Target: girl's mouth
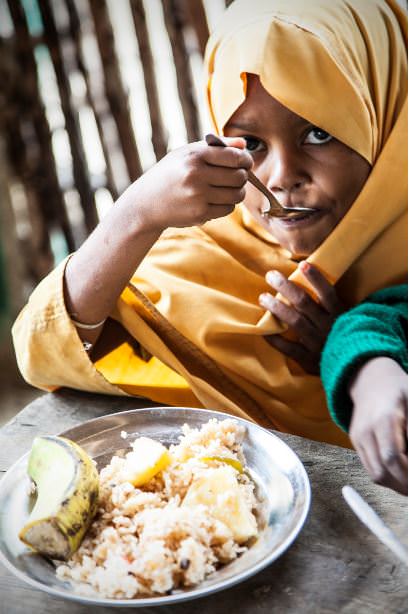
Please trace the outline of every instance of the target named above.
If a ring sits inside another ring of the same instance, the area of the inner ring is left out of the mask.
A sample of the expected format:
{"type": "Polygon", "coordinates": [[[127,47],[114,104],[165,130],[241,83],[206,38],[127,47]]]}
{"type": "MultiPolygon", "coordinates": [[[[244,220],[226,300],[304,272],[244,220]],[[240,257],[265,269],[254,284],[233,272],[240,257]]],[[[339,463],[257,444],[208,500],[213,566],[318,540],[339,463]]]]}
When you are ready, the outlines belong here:
{"type": "Polygon", "coordinates": [[[323,209],[315,209],[314,211],[310,211],[305,213],[300,213],[299,215],[289,218],[270,218],[272,222],[277,223],[287,228],[292,228],[304,226],[315,223],[319,218],[326,214],[323,209]]]}

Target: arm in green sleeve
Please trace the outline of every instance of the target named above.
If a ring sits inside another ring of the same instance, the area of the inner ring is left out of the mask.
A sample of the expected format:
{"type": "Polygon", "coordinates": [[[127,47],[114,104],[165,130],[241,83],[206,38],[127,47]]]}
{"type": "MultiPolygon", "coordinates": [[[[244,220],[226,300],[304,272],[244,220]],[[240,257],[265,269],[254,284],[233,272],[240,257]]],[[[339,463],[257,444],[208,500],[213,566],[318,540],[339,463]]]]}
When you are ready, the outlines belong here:
{"type": "Polygon", "coordinates": [[[326,394],[329,411],[335,422],[346,431],[348,430],[352,412],[352,404],[349,394],[349,385],[359,366],[371,358],[379,356],[386,356],[395,360],[407,371],[408,367],[407,350],[407,327],[408,321],[407,298],[407,284],[378,291],[367,298],[364,302],[343,314],[336,320],[325,344],[321,359],[321,378],[326,394]]]}

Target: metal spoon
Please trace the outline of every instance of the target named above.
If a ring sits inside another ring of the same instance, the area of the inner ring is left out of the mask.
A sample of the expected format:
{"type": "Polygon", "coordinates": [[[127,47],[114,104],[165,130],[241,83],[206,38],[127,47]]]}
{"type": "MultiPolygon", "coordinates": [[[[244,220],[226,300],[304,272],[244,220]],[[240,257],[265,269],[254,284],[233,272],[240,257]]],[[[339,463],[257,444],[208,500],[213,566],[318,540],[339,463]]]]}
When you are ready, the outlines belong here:
{"type": "MultiPolygon", "coordinates": [[[[281,205],[271,192],[257,177],[250,169],[248,172],[248,181],[268,198],[268,208],[262,208],[262,214],[273,217],[287,217],[285,218],[297,217],[297,213],[304,212],[311,212],[315,209],[303,207],[286,207],[281,205]]],[[[226,145],[220,138],[215,135],[210,133],[205,136],[205,139],[208,145],[225,147],[226,145]]]]}
{"type": "Polygon", "coordinates": [[[408,566],[408,553],[407,548],[398,538],[395,534],[384,522],[367,502],[351,486],[347,485],[342,487],[342,493],[346,501],[363,524],[367,527],[375,534],[377,538],[393,551],[395,555],[399,557],[408,566]]]}

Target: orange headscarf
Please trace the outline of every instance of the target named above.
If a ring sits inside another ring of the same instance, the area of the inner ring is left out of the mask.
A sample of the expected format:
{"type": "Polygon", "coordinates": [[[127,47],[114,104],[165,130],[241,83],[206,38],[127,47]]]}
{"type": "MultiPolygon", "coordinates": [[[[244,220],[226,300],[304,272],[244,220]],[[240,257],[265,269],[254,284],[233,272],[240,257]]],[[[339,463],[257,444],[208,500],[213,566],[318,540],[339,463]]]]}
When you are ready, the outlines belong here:
{"type": "MultiPolygon", "coordinates": [[[[246,97],[246,73],[258,74],[265,89],[292,111],[325,130],[361,154],[374,167],[358,199],[331,234],[309,259],[327,275],[350,305],[362,300],[371,292],[406,279],[406,73],[405,34],[406,17],[393,0],[330,0],[239,0],[231,5],[209,42],[206,55],[209,109],[218,132],[246,97]]],[[[122,344],[95,364],[109,381],[134,394],[146,394],[159,401],[219,409],[310,438],[348,445],[348,437],[330,420],[319,378],[308,374],[269,345],[263,336],[283,331],[273,317],[258,306],[258,295],[267,289],[264,276],[269,269],[277,269],[298,282],[306,283],[290,256],[250,215],[243,206],[238,206],[232,215],[196,228],[167,230],[147,256],[118,302],[115,318],[155,357],[145,363],[128,344],[122,344]]]]}

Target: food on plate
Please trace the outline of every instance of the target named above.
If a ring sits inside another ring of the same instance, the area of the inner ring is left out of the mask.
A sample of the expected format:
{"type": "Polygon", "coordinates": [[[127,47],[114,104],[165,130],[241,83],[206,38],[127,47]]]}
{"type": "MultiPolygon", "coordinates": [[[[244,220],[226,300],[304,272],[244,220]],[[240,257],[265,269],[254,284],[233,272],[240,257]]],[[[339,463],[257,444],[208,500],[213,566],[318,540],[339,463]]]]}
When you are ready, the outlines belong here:
{"type": "Polygon", "coordinates": [[[100,470],[100,491],[98,511],[79,548],[66,563],[58,565],[56,573],[60,579],[70,582],[76,592],[86,596],[119,599],[125,599],[170,594],[173,590],[197,585],[221,566],[235,559],[248,549],[257,538],[260,507],[255,491],[255,485],[248,473],[242,447],[245,430],[236,420],[230,418],[220,421],[212,419],[197,430],[184,425],[178,444],[167,448],[155,440],[128,434],[127,440],[132,448],[125,456],[114,455],[109,464],[100,470]]]}
{"type": "Polygon", "coordinates": [[[99,477],[95,464],[82,448],[72,441],[58,436],[45,436],[34,439],[28,462],[28,473],[34,483],[37,494],[37,499],[26,524],[20,531],[19,536],[22,541],[37,551],[54,559],[66,560],[77,550],[88,527],[98,508],[99,477]]]}
{"type": "Polygon", "coordinates": [[[200,460],[207,463],[212,463],[212,461],[215,461],[222,462],[231,466],[241,473],[243,472],[244,468],[241,462],[234,458],[225,457],[221,456],[211,456],[207,457],[201,457],[200,460]]]}
{"type": "Polygon", "coordinates": [[[192,508],[202,505],[208,509],[209,513],[230,528],[235,541],[240,544],[257,535],[257,523],[254,515],[247,505],[234,471],[228,466],[224,466],[213,469],[209,469],[206,474],[193,482],[190,486],[183,501],[182,505],[192,508]]]}
{"type": "Polygon", "coordinates": [[[138,487],[147,483],[158,473],[164,469],[169,463],[171,459],[167,448],[157,441],[146,437],[140,437],[133,442],[133,451],[128,453],[124,464],[121,471],[120,482],[130,482],[133,486],[138,487]]]}

